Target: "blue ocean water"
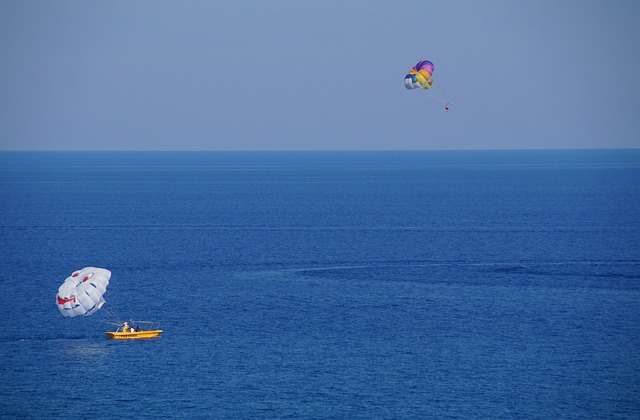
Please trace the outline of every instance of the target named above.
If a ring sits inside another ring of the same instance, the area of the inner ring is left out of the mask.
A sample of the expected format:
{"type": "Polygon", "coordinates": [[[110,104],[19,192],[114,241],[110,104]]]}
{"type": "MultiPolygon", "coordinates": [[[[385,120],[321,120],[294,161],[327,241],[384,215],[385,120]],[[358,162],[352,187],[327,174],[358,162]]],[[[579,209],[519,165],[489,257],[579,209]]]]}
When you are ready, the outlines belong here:
{"type": "Polygon", "coordinates": [[[597,150],[588,151],[152,153],[0,152],[0,418],[495,418],[640,418],[640,150],[597,150]],[[157,340],[126,342],[105,340],[101,317],[62,318],[55,305],[56,289],[72,271],[87,266],[106,267],[113,272],[106,298],[108,308],[123,318],[159,320],[165,333],[157,340]]]}

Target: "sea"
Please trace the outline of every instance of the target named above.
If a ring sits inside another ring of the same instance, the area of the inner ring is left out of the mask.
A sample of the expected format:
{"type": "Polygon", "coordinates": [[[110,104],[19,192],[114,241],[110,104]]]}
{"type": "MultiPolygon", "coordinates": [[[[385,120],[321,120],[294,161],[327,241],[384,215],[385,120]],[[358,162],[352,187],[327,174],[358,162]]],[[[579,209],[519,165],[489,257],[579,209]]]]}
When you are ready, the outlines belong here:
{"type": "Polygon", "coordinates": [[[1,152],[0,162],[0,418],[15,419],[255,419],[505,419],[640,418],[640,149],[624,150],[264,152],[1,152]],[[57,289],[72,272],[85,267],[103,267],[112,272],[103,308],[92,316],[63,318],[56,305],[57,289]],[[120,320],[156,320],[164,331],[158,339],[125,341],[106,339],[108,313],[120,320]]]}

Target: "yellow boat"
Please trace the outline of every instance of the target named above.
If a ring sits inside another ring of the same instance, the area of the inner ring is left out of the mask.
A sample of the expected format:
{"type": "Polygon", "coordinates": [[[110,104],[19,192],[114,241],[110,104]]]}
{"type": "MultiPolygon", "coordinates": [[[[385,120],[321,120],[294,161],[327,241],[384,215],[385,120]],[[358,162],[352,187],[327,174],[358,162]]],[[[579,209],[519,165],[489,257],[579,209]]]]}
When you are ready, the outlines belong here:
{"type": "Polygon", "coordinates": [[[130,321],[131,323],[126,322],[121,326],[118,327],[116,331],[110,332],[105,332],[106,337],[110,339],[145,339],[158,337],[163,331],[163,330],[157,328],[160,324],[147,321],[130,321]],[[141,329],[139,324],[144,324],[149,327],[145,329],[141,329]],[[133,326],[137,324],[137,328],[133,326]]]}

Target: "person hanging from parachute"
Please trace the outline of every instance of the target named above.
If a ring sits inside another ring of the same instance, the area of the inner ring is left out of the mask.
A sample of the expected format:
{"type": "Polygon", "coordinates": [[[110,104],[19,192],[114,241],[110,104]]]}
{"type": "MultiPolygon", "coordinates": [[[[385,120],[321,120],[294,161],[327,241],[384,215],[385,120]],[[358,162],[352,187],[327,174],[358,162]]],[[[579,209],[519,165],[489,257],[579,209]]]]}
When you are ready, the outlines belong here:
{"type": "MultiPolygon", "coordinates": [[[[433,75],[435,68],[434,64],[431,61],[423,60],[419,62],[405,75],[404,82],[406,89],[411,90],[420,88],[426,90],[430,89],[434,82],[432,75],[433,75]]],[[[445,109],[448,113],[451,108],[451,104],[445,99],[432,95],[431,98],[445,103],[445,109]]]]}

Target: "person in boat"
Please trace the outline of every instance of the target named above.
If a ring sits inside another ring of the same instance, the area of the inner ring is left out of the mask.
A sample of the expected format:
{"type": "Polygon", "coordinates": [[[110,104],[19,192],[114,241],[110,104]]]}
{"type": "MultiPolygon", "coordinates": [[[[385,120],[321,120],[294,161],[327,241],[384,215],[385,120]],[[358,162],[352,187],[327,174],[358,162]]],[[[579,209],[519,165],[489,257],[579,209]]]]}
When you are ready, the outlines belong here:
{"type": "Polygon", "coordinates": [[[129,329],[130,329],[127,321],[125,321],[123,325],[123,332],[130,332],[129,329]]]}
{"type": "Polygon", "coordinates": [[[140,329],[138,325],[136,325],[135,330],[135,332],[140,332],[140,329]]]}

